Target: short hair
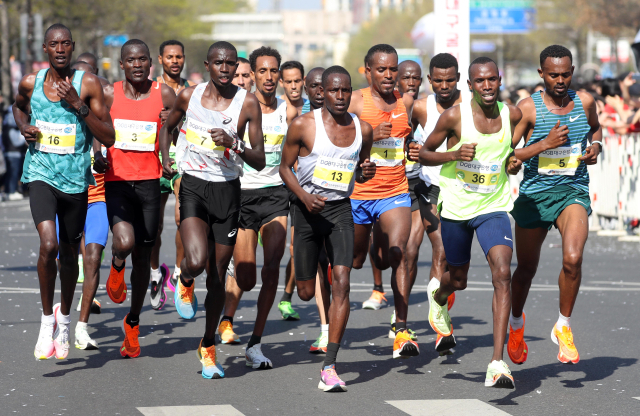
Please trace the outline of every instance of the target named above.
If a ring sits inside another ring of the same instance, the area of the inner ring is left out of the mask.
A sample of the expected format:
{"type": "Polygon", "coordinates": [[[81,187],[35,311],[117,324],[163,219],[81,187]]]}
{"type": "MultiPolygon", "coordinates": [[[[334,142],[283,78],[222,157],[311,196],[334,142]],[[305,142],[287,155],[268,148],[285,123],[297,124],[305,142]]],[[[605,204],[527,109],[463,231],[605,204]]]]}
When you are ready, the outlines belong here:
{"type": "Polygon", "coordinates": [[[351,85],[351,77],[349,73],[345,68],[341,66],[336,65],[330,67],[323,72],[322,77],[322,81],[323,87],[331,75],[337,74],[341,75],[345,75],[349,78],[349,82],[351,85]]]}
{"type": "Polygon", "coordinates": [[[300,71],[302,77],[304,78],[304,67],[301,62],[295,61],[285,61],[280,67],[280,69],[281,75],[284,70],[297,69],[300,71]]]}
{"type": "Polygon", "coordinates": [[[474,65],[482,65],[490,63],[493,63],[498,69],[496,62],[492,59],[488,57],[479,57],[470,63],[468,74],[470,80],[471,78],[471,70],[474,65]]]}
{"type": "Polygon", "coordinates": [[[410,65],[414,65],[417,66],[421,73],[422,71],[421,65],[417,62],[413,60],[405,60],[401,62],[400,63],[398,67],[400,71],[403,67],[410,65]]]}
{"type": "Polygon", "coordinates": [[[257,59],[260,57],[267,56],[274,57],[277,61],[278,68],[281,64],[281,56],[277,50],[268,46],[263,46],[251,52],[249,58],[251,69],[252,71],[256,72],[257,59]]]}
{"type": "Polygon", "coordinates": [[[68,32],[70,37],[72,38],[72,35],[70,29],[64,25],[60,23],[55,23],[46,29],[45,34],[44,32],[43,43],[46,41],[48,34],[53,31],[58,30],[63,30],[68,32]]]}
{"type": "Polygon", "coordinates": [[[446,53],[439,53],[432,57],[429,64],[429,70],[430,74],[432,73],[434,68],[446,69],[454,67],[457,74],[458,70],[458,62],[456,58],[452,54],[446,53]]]}
{"type": "Polygon", "coordinates": [[[228,42],[224,41],[217,41],[210,46],[207,53],[207,59],[209,59],[209,57],[214,50],[225,50],[230,51],[235,53],[237,58],[237,51],[236,47],[232,44],[228,42]]]}
{"type": "Polygon", "coordinates": [[[176,40],[167,40],[163,42],[162,42],[159,48],[159,54],[162,56],[164,54],[164,50],[166,46],[180,46],[182,50],[183,55],[185,51],[184,46],[180,41],[176,40]]]}
{"type": "Polygon", "coordinates": [[[572,64],[572,54],[570,50],[563,46],[559,45],[552,45],[545,48],[540,54],[540,67],[542,67],[547,58],[560,58],[569,57],[572,64]]]}
{"type": "Polygon", "coordinates": [[[622,91],[618,80],[614,78],[605,78],[600,82],[601,88],[601,92],[603,97],[612,96],[612,97],[617,96],[622,96],[622,91]]]}
{"type": "Polygon", "coordinates": [[[376,53],[393,54],[397,56],[397,52],[395,48],[390,45],[386,44],[377,44],[370,48],[365,56],[364,61],[365,66],[370,66],[374,57],[376,53]]]}
{"type": "Polygon", "coordinates": [[[97,57],[93,54],[89,52],[84,52],[77,57],[77,62],[83,62],[88,64],[92,66],[96,66],[92,63],[87,61],[89,60],[94,61],[97,65],[98,61],[97,57]]]}
{"type": "Polygon", "coordinates": [[[123,56],[125,48],[129,47],[138,46],[144,46],[145,49],[146,47],[148,57],[150,58],[150,51],[147,44],[143,41],[139,39],[130,39],[123,44],[121,48],[121,60],[123,56]]]}
{"type": "Polygon", "coordinates": [[[238,59],[237,57],[238,63],[246,64],[250,64],[249,60],[246,60],[248,59],[242,57],[238,57],[238,59]]]}

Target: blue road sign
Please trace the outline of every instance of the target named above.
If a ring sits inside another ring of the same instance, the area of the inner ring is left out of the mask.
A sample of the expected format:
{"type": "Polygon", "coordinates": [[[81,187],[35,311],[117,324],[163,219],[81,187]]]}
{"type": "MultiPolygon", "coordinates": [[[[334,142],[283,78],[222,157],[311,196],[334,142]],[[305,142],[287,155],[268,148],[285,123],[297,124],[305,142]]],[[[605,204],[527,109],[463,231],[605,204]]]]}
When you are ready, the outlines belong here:
{"type": "Polygon", "coordinates": [[[526,33],[534,28],[536,9],[531,6],[530,2],[513,2],[485,1],[475,1],[471,3],[470,14],[470,32],[476,34],[490,34],[503,33],[507,34],[526,33]]]}
{"type": "Polygon", "coordinates": [[[123,34],[119,35],[109,35],[105,36],[104,41],[104,46],[107,47],[121,47],[129,40],[129,36],[126,34],[123,34]]]}

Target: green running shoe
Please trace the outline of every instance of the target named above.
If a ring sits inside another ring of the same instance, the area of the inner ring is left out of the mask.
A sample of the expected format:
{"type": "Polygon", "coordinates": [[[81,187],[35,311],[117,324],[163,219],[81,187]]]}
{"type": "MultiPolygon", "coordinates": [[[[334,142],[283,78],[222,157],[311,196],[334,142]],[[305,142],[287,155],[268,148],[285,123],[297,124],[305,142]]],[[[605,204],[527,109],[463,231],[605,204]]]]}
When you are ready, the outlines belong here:
{"type": "Polygon", "coordinates": [[[260,246],[264,246],[263,245],[262,237],[260,232],[258,232],[258,243],[260,246]]]}
{"type": "Polygon", "coordinates": [[[321,331],[321,333],[314,343],[311,346],[309,352],[311,353],[318,354],[325,353],[326,355],[328,343],[328,334],[326,333],[322,333],[321,331]]]}
{"type": "Polygon", "coordinates": [[[284,301],[280,301],[278,305],[278,308],[281,313],[283,320],[300,320],[300,316],[299,315],[292,307],[291,302],[284,301]]]}

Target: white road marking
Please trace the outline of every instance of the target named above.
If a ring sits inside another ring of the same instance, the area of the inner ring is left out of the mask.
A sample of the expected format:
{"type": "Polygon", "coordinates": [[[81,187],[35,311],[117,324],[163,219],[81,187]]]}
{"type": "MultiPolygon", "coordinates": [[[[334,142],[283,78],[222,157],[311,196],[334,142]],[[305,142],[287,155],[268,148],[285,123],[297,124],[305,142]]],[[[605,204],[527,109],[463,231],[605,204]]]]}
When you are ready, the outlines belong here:
{"type": "Polygon", "coordinates": [[[240,412],[230,405],[203,405],[199,406],[176,406],[154,407],[138,407],[137,410],[145,416],[244,416],[244,414],[240,412]]]}
{"type": "Polygon", "coordinates": [[[412,416],[439,416],[447,414],[459,416],[510,416],[509,414],[477,399],[453,399],[451,400],[409,400],[387,401],[385,402],[412,416]]]}

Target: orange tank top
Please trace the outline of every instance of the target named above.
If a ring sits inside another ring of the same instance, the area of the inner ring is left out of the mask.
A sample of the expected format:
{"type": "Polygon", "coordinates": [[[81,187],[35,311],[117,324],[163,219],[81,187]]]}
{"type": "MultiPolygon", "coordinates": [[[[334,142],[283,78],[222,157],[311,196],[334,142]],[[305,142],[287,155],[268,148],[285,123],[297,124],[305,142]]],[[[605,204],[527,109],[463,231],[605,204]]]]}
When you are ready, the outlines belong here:
{"type": "Polygon", "coordinates": [[[379,109],[373,101],[370,87],[361,90],[363,97],[363,109],[360,118],[370,124],[374,129],[382,122],[392,122],[391,138],[385,139],[373,142],[370,160],[376,162],[376,175],[364,184],[356,183],[351,199],[362,200],[380,200],[408,192],[408,183],[405,172],[405,139],[411,132],[407,111],[399,92],[393,91],[397,101],[396,108],[388,113],[379,109]]]}
{"type": "Polygon", "coordinates": [[[88,191],[88,203],[90,204],[96,202],[105,202],[105,192],[104,185],[105,179],[104,181],[105,174],[93,174],[97,185],[95,186],[89,186],[88,191]]]}

